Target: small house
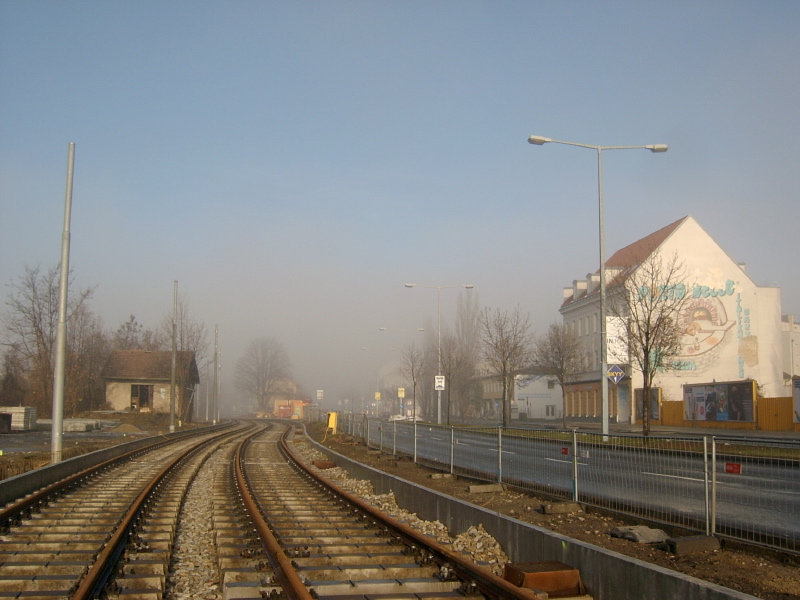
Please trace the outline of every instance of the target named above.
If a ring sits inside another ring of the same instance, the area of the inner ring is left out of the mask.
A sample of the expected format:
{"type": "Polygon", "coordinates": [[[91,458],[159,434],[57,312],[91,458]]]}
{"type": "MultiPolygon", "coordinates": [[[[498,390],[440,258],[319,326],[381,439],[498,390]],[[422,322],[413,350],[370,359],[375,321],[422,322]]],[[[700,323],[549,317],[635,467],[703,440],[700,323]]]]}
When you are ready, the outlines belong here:
{"type": "MultiPolygon", "coordinates": [[[[111,408],[118,411],[137,410],[148,412],[169,413],[171,405],[170,392],[172,373],[172,351],[117,350],[112,352],[103,369],[101,375],[105,381],[106,401],[111,408]]],[[[199,382],[199,374],[193,351],[178,351],[176,357],[175,378],[176,382],[175,401],[175,410],[177,415],[184,415],[190,407],[195,387],[199,382]]]]}

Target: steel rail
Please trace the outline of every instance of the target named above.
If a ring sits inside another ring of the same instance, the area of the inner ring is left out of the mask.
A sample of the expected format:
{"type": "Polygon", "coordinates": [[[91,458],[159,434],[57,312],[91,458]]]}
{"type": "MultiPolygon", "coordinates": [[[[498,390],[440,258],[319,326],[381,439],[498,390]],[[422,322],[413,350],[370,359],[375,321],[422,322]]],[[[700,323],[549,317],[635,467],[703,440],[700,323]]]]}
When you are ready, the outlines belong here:
{"type": "Polygon", "coordinates": [[[62,493],[75,486],[79,485],[81,481],[117,464],[121,464],[144,453],[156,450],[168,444],[177,442],[182,438],[167,440],[161,440],[145,447],[136,449],[78,472],[20,499],[0,510],[0,525],[4,525],[15,520],[28,511],[32,511],[41,506],[47,504],[50,498],[62,493]]]}
{"type": "Polygon", "coordinates": [[[245,506],[257,531],[266,546],[268,558],[275,574],[277,582],[290,600],[313,600],[314,596],[309,591],[297,573],[266,522],[255,499],[251,495],[249,486],[243,468],[243,457],[246,447],[259,432],[245,440],[238,446],[235,458],[235,472],[236,482],[245,506]]]}
{"type": "Polygon", "coordinates": [[[340,498],[355,507],[377,526],[387,530],[409,546],[414,546],[429,551],[434,561],[441,567],[450,566],[460,580],[473,585],[488,598],[514,598],[522,600],[535,600],[540,597],[530,590],[518,587],[446,548],[432,539],[365,503],[357,497],[321,478],[297,457],[286,442],[286,437],[294,430],[290,427],[281,439],[280,449],[298,469],[340,498]]]}
{"type": "Polygon", "coordinates": [[[183,462],[219,440],[237,432],[228,430],[187,449],[165,466],[145,487],[131,505],[114,532],[80,582],[70,600],[89,600],[98,597],[107,583],[116,568],[119,557],[124,550],[132,530],[136,523],[146,504],[169,475],[183,462]]]}

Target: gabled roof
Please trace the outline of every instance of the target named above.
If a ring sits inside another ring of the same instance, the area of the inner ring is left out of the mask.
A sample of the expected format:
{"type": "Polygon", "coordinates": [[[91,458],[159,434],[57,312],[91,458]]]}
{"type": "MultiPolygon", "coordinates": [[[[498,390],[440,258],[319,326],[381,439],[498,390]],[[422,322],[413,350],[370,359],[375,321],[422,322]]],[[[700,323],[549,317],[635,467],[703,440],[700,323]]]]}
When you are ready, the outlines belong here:
{"type": "MultiPolygon", "coordinates": [[[[121,350],[114,350],[100,373],[104,379],[129,380],[166,381],[171,380],[171,373],[172,355],[171,351],[121,350]]],[[[190,351],[178,351],[176,357],[176,367],[179,372],[189,372],[189,384],[196,383],[200,380],[195,358],[195,353],[190,351]]]]}
{"type": "Polygon", "coordinates": [[[615,268],[626,269],[633,265],[641,264],[645,259],[659,248],[667,238],[685,222],[690,217],[686,216],[615,252],[611,257],[606,260],[606,268],[615,268]]]}
{"type": "MultiPolygon", "coordinates": [[[[666,226],[615,252],[611,257],[606,259],[605,266],[613,271],[617,271],[616,275],[606,275],[606,283],[608,287],[621,283],[627,271],[631,266],[641,264],[646,258],[652,254],[681,226],[691,217],[686,216],[666,226]]],[[[599,289],[589,293],[585,290],[576,297],[574,295],[564,299],[561,306],[563,307],[573,302],[587,297],[599,292],[599,289]]],[[[594,272],[599,273],[599,269],[594,272]]]]}

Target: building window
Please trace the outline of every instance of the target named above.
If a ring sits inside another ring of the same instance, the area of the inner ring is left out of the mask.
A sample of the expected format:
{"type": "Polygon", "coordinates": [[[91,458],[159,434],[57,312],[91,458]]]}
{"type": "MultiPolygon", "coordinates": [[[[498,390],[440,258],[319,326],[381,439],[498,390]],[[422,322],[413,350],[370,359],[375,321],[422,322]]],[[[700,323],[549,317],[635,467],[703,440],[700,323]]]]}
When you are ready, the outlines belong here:
{"type": "Polygon", "coordinates": [[[130,404],[132,409],[141,409],[150,406],[153,393],[153,386],[149,385],[131,384],[131,399],[130,404]]]}
{"type": "Polygon", "coordinates": [[[546,405],[546,416],[551,417],[555,416],[555,409],[556,409],[555,405],[546,405]]]}
{"type": "Polygon", "coordinates": [[[556,384],[555,380],[551,379],[547,381],[548,385],[548,389],[554,389],[556,384]]]}

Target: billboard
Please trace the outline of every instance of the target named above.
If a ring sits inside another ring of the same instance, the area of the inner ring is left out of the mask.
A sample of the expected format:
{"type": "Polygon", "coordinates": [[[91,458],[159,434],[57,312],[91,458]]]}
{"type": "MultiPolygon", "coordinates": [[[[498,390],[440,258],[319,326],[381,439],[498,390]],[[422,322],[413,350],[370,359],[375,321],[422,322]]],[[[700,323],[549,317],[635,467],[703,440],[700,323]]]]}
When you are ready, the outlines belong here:
{"type": "Polygon", "coordinates": [[[749,380],[734,382],[714,382],[706,384],[687,385],[683,386],[684,408],[684,416],[685,420],[702,421],[732,421],[753,422],[756,390],[756,381],[749,380]]]}
{"type": "Polygon", "coordinates": [[[800,378],[794,378],[793,381],[793,423],[800,423],[800,378]]]}
{"type": "MultiPolygon", "coordinates": [[[[650,392],[649,413],[649,419],[657,420],[660,419],[660,410],[661,388],[653,387],[648,391],[650,392]]],[[[637,420],[643,416],[643,389],[637,388],[634,393],[636,404],[636,410],[637,420]]]]}

